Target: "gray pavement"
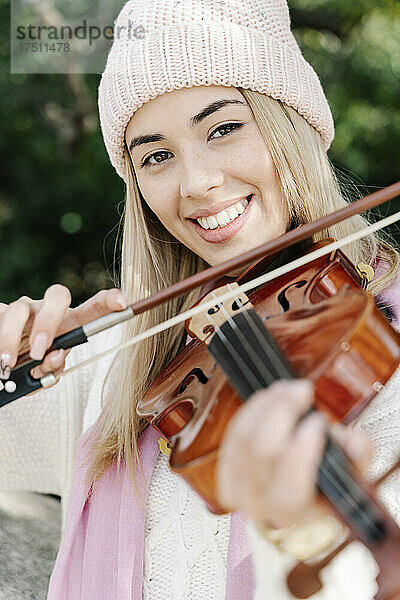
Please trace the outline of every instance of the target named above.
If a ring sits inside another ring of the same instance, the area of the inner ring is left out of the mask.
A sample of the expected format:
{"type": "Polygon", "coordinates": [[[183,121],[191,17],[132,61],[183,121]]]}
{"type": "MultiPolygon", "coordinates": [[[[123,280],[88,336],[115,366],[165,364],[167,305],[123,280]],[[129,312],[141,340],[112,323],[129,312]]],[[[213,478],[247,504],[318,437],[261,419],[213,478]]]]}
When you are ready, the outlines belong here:
{"type": "Polygon", "coordinates": [[[58,549],[60,533],[60,501],[56,498],[42,495],[23,492],[0,492],[0,600],[46,600],[49,579],[54,563],[58,549]]]}

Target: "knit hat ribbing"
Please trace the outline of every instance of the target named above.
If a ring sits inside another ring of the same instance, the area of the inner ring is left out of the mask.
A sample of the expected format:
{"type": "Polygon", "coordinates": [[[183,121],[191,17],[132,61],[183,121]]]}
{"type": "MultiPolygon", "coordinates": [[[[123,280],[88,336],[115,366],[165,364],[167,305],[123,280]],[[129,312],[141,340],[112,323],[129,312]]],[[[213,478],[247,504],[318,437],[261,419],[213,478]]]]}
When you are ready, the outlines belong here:
{"type": "Polygon", "coordinates": [[[115,37],[99,87],[99,114],[104,140],[111,162],[120,176],[124,179],[124,135],[128,122],[139,107],[150,100],[166,92],[185,87],[215,85],[240,87],[260,92],[279,100],[297,110],[320,134],[325,148],[329,148],[334,135],[334,126],[331,112],[318,77],[310,65],[306,62],[290,29],[290,18],[286,0],[128,0],[115,21],[115,37]],[[133,29],[143,26],[143,35],[134,37],[133,29]]]}

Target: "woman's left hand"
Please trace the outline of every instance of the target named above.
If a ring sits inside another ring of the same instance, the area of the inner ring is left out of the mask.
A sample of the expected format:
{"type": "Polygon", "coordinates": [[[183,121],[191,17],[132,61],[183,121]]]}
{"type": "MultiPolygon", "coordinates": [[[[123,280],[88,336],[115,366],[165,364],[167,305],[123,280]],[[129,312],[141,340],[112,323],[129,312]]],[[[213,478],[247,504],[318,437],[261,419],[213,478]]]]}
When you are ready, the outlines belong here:
{"type": "MultiPolygon", "coordinates": [[[[301,419],[313,404],[313,388],[311,382],[304,380],[278,382],[254,394],[236,413],[229,424],[220,448],[217,473],[219,499],[222,505],[232,510],[242,509],[255,521],[267,523],[276,528],[288,527],[321,510],[322,504],[318,499],[315,483],[318,469],[325,446],[327,422],[321,413],[315,412],[301,419]]],[[[340,426],[334,426],[332,433],[361,471],[367,467],[372,455],[371,443],[363,432],[355,432],[340,426]]]]}

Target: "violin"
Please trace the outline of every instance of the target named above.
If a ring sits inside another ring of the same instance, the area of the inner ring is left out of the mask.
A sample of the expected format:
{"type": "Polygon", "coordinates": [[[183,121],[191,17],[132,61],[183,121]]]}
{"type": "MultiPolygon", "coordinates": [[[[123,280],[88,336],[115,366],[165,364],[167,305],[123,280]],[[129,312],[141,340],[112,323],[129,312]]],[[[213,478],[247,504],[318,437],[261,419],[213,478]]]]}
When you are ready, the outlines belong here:
{"type": "MultiPolygon", "coordinates": [[[[214,307],[186,321],[187,332],[193,339],[167,366],[151,384],[137,408],[138,415],[146,419],[171,445],[170,468],[181,476],[203,498],[210,511],[220,514],[228,511],[218,503],[216,489],[216,469],[219,448],[229,421],[238,409],[253,393],[279,379],[308,378],[314,382],[316,408],[325,412],[332,421],[347,423],[357,416],[386,383],[400,363],[400,337],[377,307],[372,296],[365,291],[365,280],[341,251],[326,255],[252,290],[249,296],[239,291],[233,299],[220,302],[219,297],[228,290],[253,279],[265,270],[266,261],[262,259],[251,266],[234,283],[214,289],[199,301],[199,305],[214,300],[214,307]]],[[[380,569],[377,600],[400,597],[400,528],[377,499],[374,488],[363,482],[344,452],[332,439],[328,438],[318,473],[317,487],[352,532],[339,549],[358,538],[371,550],[380,569]],[[386,555],[389,547],[391,559],[386,555]]],[[[336,549],[319,567],[302,564],[291,573],[287,582],[293,594],[300,598],[308,597],[320,589],[319,570],[340,551],[336,549]]],[[[313,245],[311,251],[327,245],[331,239],[313,245]]]]}

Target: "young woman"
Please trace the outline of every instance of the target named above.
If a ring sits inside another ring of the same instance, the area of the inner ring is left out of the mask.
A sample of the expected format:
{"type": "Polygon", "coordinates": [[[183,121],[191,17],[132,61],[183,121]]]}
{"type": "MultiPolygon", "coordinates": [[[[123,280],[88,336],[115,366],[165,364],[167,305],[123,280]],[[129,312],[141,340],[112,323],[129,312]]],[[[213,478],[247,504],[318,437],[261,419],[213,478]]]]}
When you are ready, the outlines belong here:
{"type": "MultiPolygon", "coordinates": [[[[334,134],[331,114],[317,76],[304,60],[292,35],[286,1],[153,0],[144,4],[133,0],[126,4],[116,22],[120,37],[115,39],[99,89],[100,118],[105,142],[113,165],[127,184],[123,237],[121,288],[101,292],[81,306],[72,310],[70,292],[62,285],[51,286],[39,302],[23,297],[3,309],[0,332],[3,379],[7,378],[21,347],[29,347],[32,358],[41,359],[56,335],[130,303],[182,279],[210,265],[215,265],[344,205],[326,153],[334,134]],[[144,39],[130,38],[131,26],[144,26],[144,39]]],[[[50,584],[49,600],[150,599],[211,599],[292,598],[284,581],[296,553],[305,558],[315,557],[343,539],[343,528],[317,503],[314,481],[323,450],[327,425],[321,415],[304,416],[313,402],[312,387],[307,381],[281,382],[254,395],[231,421],[221,450],[218,479],[221,503],[241,511],[222,516],[211,515],[191,489],[168,469],[167,457],[158,451],[157,434],[137,417],[136,407],[147,386],[187,340],[183,325],[98,362],[96,369],[85,367],[48,389],[1,409],[2,486],[62,494],[64,509],[69,504],[62,543],[50,584]],[[307,548],[300,542],[313,531],[317,532],[307,548]]],[[[351,429],[337,433],[350,455],[363,469],[370,463],[370,447],[361,429],[367,430],[377,446],[370,475],[384,470],[398,453],[398,410],[395,401],[399,378],[397,373],[351,429]]],[[[354,542],[323,571],[323,589],[312,597],[368,600],[375,595],[376,565],[366,548],[354,542]]],[[[372,235],[345,250],[352,261],[373,263],[379,273],[369,289],[390,307],[395,326],[399,324],[397,252],[372,235]]],[[[66,363],[73,364],[191,306],[199,296],[199,290],[176,299],[70,352],[66,363]]],[[[65,367],[65,351],[51,352],[34,371],[35,377],[51,372],[58,376],[65,367]]],[[[360,216],[317,235],[340,237],[364,224],[360,216]]],[[[393,477],[383,492],[386,503],[399,516],[397,477],[393,477]]]]}

